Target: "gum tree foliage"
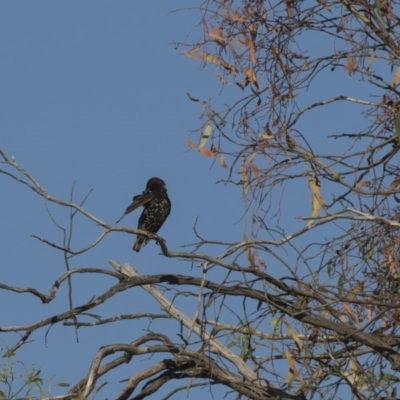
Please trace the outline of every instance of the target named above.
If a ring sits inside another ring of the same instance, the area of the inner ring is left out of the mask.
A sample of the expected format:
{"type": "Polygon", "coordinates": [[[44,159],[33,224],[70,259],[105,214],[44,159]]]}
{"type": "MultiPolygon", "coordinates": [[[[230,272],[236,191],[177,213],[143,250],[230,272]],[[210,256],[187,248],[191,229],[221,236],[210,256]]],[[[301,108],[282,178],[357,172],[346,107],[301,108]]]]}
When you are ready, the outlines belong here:
{"type": "MultiPolygon", "coordinates": [[[[92,273],[110,275],[117,282],[91,301],[25,327],[0,327],[2,332],[18,329],[22,337],[10,351],[16,352],[35,330],[57,323],[81,325],[81,317],[123,290],[144,290],[161,304],[160,314],[149,316],[176,321],[176,331],[171,335],[154,331],[125,344],[110,343],[100,349],[91,363],[88,373],[59,399],[85,398],[92,393],[101,377],[144,354],[155,354],[151,366],[132,375],[115,399],[139,399],[155,396],[167,382],[176,381],[174,387],[165,398],[172,398],[181,391],[202,387],[212,397],[215,385],[224,388],[227,398],[272,399],[395,399],[400,370],[399,303],[400,276],[399,265],[399,175],[400,107],[398,85],[400,81],[400,3],[387,0],[365,1],[246,1],[210,0],[183,12],[199,13],[199,23],[183,43],[177,43],[187,57],[214,71],[219,92],[214,98],[200,99],[193,93],[188,94],[189,100],[201,106],[202,126],[187,139],[195,157],[203,155],[227,172],[222,184],[237,186],[243,199],[243,239],[237,242],[215,242],[203,237],[187,252],[170,250],[159,236],[151,235],[160,245],[164,257],[176,258],[202,266],[202,274],[141,276],[129,266],[111,262],[114,270],[89,269],[69,270],[59,278],[49,293],[41,293],[32,288],[22,289],[1,283],[0,288],[39,297],[45,303],[51,302],[60,285],[67,285],[70,275],[92,273]],[[189,315],[179,309],[179,299],[185,295],[197,299],[195,310],[189,315]],[[209,274],[216,266],[225,277],[215,282],[209,274]],[[174,295],[162,291],[166,287],[174,287],[174,295]]],[[[124,229],[110,225],[85,211],[84,205],[51,197],[34,178],[3,152],[3,173],[28,186],[45,199],[72,210],[71,217],[81,214],[104,229],[103,234],[87,249],[71,249],[62,244],[47,243],[64,252],[90,251],[110,232],[124,229]]],[[[117,309],[115,317],[94,323],[117,323],[117,309]]]]}

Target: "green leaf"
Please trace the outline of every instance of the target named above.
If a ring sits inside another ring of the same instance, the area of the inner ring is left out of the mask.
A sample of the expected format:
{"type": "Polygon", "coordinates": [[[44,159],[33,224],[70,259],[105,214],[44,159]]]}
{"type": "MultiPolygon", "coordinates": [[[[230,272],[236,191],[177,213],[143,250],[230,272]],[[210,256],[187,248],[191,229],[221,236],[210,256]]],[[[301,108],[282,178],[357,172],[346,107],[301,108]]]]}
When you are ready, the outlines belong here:
{"type": "Polygon", "coordinates": [[[273,327],[275,327],[277,325],[281,318],[279,317],[275,317],[271,319],[269,325],[273,327]]]}
{"type": "Polygon", "coordinates": [[[383,373],[382,377],[385,381],[390,382],[400,382],[400,378],[395,375],[387,373],[383,373]]]}
{"type": "Polygon", "coordinates": [[[330,260],[327,264],[327,271],[329,278],[332,278],[332,260],[330,260]]]}
{"type": "Polygon", "coordinates": [[[335,173],[332,178],[333,178],[333,181],[338,182],[340,182],[341,178],[341,174],[339,173],[335,173]]]}
{"type": "Polygon", "coordinates": [[[108,384],[108,382],[106,381],[104,382],[96,389],[96,393],[98,393],[102,388],[108,384]]]}
{"type": "Polygon", "coordinates": [[[342,295],[343,288],[344,278],[343,274],[341,274],[338,280],[338,285],[337,283],[339,295],[342,295]]]}
{"type": "Polygon", "coordinates": [[[56,386],[63,387],[69,387],[70,385],[69,383],[61,382],[57,384],[56,385],[56,386]]]}
{"type": "Polygon", "coordinates": [[[200,147],[204,147],[211,134],[212,130],[212,128],[211,124],[208,123],[205,127],[203,131],[199,146],[200,147]]]}

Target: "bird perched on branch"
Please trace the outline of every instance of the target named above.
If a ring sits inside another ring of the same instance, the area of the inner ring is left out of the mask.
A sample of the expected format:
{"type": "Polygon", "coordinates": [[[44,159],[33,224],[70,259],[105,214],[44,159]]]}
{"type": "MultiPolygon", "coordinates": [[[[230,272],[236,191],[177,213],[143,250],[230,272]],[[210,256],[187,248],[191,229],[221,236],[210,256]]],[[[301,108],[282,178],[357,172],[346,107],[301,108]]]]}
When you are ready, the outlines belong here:
{"type": "MultiPolygon", "coordinates": [[[[164,181],[156,176],[147,181],[145,192],[144,190],[142,194],[134,196],[132,203],[127,208],[125,212],[116,223],[120,222],[123,217],[141,206],[145,207],[138,221],[138,229],[139,229],[153,233],[157,233],[170,213],[171,209],[171,204],[164,181]]],[[[143,235],[138,235],[132,249],[139,253],[142,246],[146,245],[149,239],[143,235]]]]}

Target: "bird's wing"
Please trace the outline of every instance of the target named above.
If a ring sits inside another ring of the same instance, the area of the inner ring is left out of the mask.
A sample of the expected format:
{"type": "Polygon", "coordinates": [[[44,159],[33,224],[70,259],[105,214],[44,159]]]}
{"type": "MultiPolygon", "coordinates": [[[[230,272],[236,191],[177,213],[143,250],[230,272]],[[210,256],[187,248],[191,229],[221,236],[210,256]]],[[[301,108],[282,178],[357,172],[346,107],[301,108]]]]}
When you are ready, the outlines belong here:
{"type": "Polygon", "coordinates": [[[123,215],[119,219],[116,223],[116,224],[120,222],[124,216],[128,214],[138,208],[138,207],[146,205],[149,201],[151,201],[153,197],[153,193],[149,192],[151,191],[146,191],[142,193],[144,194],[138,195],[133,197],[133,199],[132,203],[128,206],[123,215]]]}
{"type": "Polygon", "coordinates": [[[127,214],[133,211],[139,207],[142,206],[146,205],[147,203],[153,199],[153,193],[151,192],[144,192],[143,194],[139,195],[133,197],[133,201],[132,202],[127,208],[125,212],[125,214],[127,214]]]}

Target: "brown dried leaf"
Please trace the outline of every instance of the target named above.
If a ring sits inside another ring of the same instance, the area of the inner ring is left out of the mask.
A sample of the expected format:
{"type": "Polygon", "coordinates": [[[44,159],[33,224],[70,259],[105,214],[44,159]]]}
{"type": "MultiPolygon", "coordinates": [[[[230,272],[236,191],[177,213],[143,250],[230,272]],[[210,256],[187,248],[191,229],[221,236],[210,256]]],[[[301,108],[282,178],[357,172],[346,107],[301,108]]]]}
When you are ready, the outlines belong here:
{"type": "Polygon", "coordinates": [[[208,35],[216,40],[221,42],[225,42],[226,39],[224,37],[221,30],[218,26],[212,25],[213,31],[214,32],[208,32],[208,35]]]}
{"type": "Polygon", "coordinates": [[[211,151],[215,157],[216,155],[217,157],[218,151],[217,153],[217,149],[214,145],[213,143],[211,146],[210,152],[211,151]]]}
{"type": "Polygon", "coordinates": [[[234,66],[225,62],[223,59],[214,56],[206,53],[202,52],[200,56],[201,59],[205,61],[216,65],[221,66],[228,72],[232,75],[235,76],[236,72],[236,70],[234,66]]]}
{"type": "Polygon", "coordinates": [[[258,168],[254,163],[250,162],[249,165],[253,172],[255,177],[256,177],[257,181],[257,182],[260,186],[262,182],[259,169],[258,168]]]}
{"type": "Polygon", "coordinates": [[[246,80],[247,80],[255,85],[258,90],[262,89],[258,81],[255,73],[253,69],[249,67],[245,67],[244,69],[243,67],[243,72],[246,76],[246,80]]]}
{"type": "Polygon", "coordinates": [[[189,51],[184,51],[184,54],[189,58],[194,59],[196,60],[201,58],[200,56],[196,56],[195,53],[198,51],[199,47],[197,46],[195,47],[194,47],[189,51]]]}
{"type": "Polygon", "coordinates": [[[256,64],[257,60],[256,55],[254,41],[249,38],[246,35],[245,37],[244,44],[245,44],[249,47],[250,59],[252,63],[256,64]]]}
{"type": "Polygon", "coordinates": [[[219,154],[218,159],[219,157],[219,162],[221,166],[221,167],[226,168],[227,168],[227,166],[225,162],[224,157],[222,154],[219,154]]]}
{"type": "Polygon", "coordinates": [[[346,67],[345,65],[344,69],[347,70],[350,76],[356,71],[356,66],[357,66],[356,62],[352,59],[351,58],[349,54],[348,53],[347,58],[346,67]]]}
{"type": "Polygon", "coordinates": [[[228,47],[230,51],[233,58],[236,58],[237,56],[237,54],[233,46],[229,41],[228,43],[228,47]]]}
{"type": "Polygon", "coordinates": [[[233,39],[233,43],[235,43],[235,44],[240,50],[244,50],[244,46],[242,45],[241,41],[235,38],[233,39]]]}
{"type": "Polygon", "coordinates": [[[218,65],[223,65],[224,63],[224,61],[219,58],[203,52],[201,54],[201,58],[205,61],[218,65]]]}
{"type": "Polygon", "coordinates": [[[367,70],[371,67],[375,58],[376,53],[375,50],[373,51],[372,52],[367,65],[367,70]]]}
{"type": "Polygon", "coordinates": [[[189,139],[187,139],[187,144],[190,149],[196,148],[196,145],[189,139]]]}
{"type": "MultiPolygon", "coordinates": [[[[226,5],[225,4],[225,8],[233,15],[228,14],[227,19],[233,21],[235,21],[243,23],[246,21],[240,16],[240,14],[230,7],[226,5]]],[[[222,12],[221,14],[223,15],[222,12]]]]}
{"type": "Polygon", "coordinates": [[[247,178],[247,172],[245,167],[243,163],[240,168],[241,180],[243,188],[243,193],[246,197],[247,193],[247,187],[248,183],[247,178]]]}
{"type": "Polygon", "coordinates": [[[294,6],[294,0],[286,0],[286,10],[288,17],[291,17],[293,12],[294,6]]]}
{"type": "Polygon", "coordinates": [[[216,153],[212,151],[208,150],[203,147],[198,147],[198,149],[200,153],[201,154],[207,157],[211,157],[216,156],[216,153]]]}
{"type": "Polygon", "coordinates": [[[370,322],[371,321],[373,317],[374,309],[374,307],[376,306],[372,305],[372,298],[371,300],[371,304],[367,304],[365,307],[367,310],[367,318],[370,322]]]}
{"type": "Polygon", "coordinates": [[[254,254],[251,248],[249,247],[247,247],[246,251],[248,259],[250,264],[253,269],[259,269],[256,263],[255,264],[255,259],[254,254]]]}
{"type": "Polygon", "coordinates": [[[266,270],[267,268],[267,266],[265,262],[262,258],[258,256],[258,264],[261,265],[262,269],[266,270]]]}
{"type": "Polygon", "coordinates": [[[393,180],[389,186],[388,190],[390,191],[394,191],[400,184],[400,179],[395,179],[394,182],[393,180]]]}
{"type": "Polygon", "coordinates": [[[397,280],[400,278],[399,270],[398,269],[397,260],[395,256],[394,249],[393,245],[388,245],[383,251],[384,259],[382,263],[380,264],[380,268],[388,269],[392,277],[397,280]]]}
{"type": "Polygon", "coordinates": [[[357,184],[354,189],[356,190],[360,190],[364,187],[369,187],[371,186],[371,182],[369,181],[362,181],[358,183],[357,184]]]}
{"type": "Polygon", "coordinates": [[[296,367],[295,360],[293,356],[290,351],[286,351],[285,353],[285,357],[287,360],[289,367],[293,373],[297,376],[298,376],[298,372],[296,367]]]}
{"type": "MultiPolygon", "coordinates": [[[[321,207],[325,207],[323,199],[321,193],[320,188],[320,184],[319,180],[315,178],[310,174],[308,174],[307,177],[309,186],[311,190],[313,195],[312,198],[312,216],[313,218],[317,217],[321,208],[321,207]]],[[[309,227],[313,224],[313,220],[310,220],[307,225],[307,227],[309,227]]]]}
{"type": "MultiPolygon", "coordinates": [[[[254,254],[250,246],[246,246],[245,250],[247,255],[247,257],[249,261],[252,268],[258,269],[258,267],[255,263],[254,254]]],[[[243,237],[243,241],[246,242],[248,242],[248,238],[246,233],[244,233],[243,237]]]]}
{"type": "Polygon", "coordinates": [[[288,323],[284,321],[284,323],[289,334],[293,339],[296,343],[297,346],[300,352],[302,349],[302,343],[298,335],[298,334],[292,326],[288,323]]]}
{"type": "Polygon", "coordinates": [[[398,85],[400,81],[400,67],[398,67],[392,81],[392,84],[394,87],[398,85]]]}
{"type": "Polygon", "coordinates": [[[382,8],[381,8],[383,13],[388,20],[392,20],[393,18],[393,8],[388,0],[382,0],[382,8]]]}
{"type": "Polygon", "coordinates": [[[222,77],[216,70],[215,73],[215,74],[218,80],[220,80],[223,84],[228,85],[230,85],[230,82],[229,82],[222,77]]]}
{"type": "Polygon", "coordinates": [[[358,319],[351,309],[346,303],[342,303],[343,308],[347,314],[353,321],[353,322],[358,323],[358,319]]]}

